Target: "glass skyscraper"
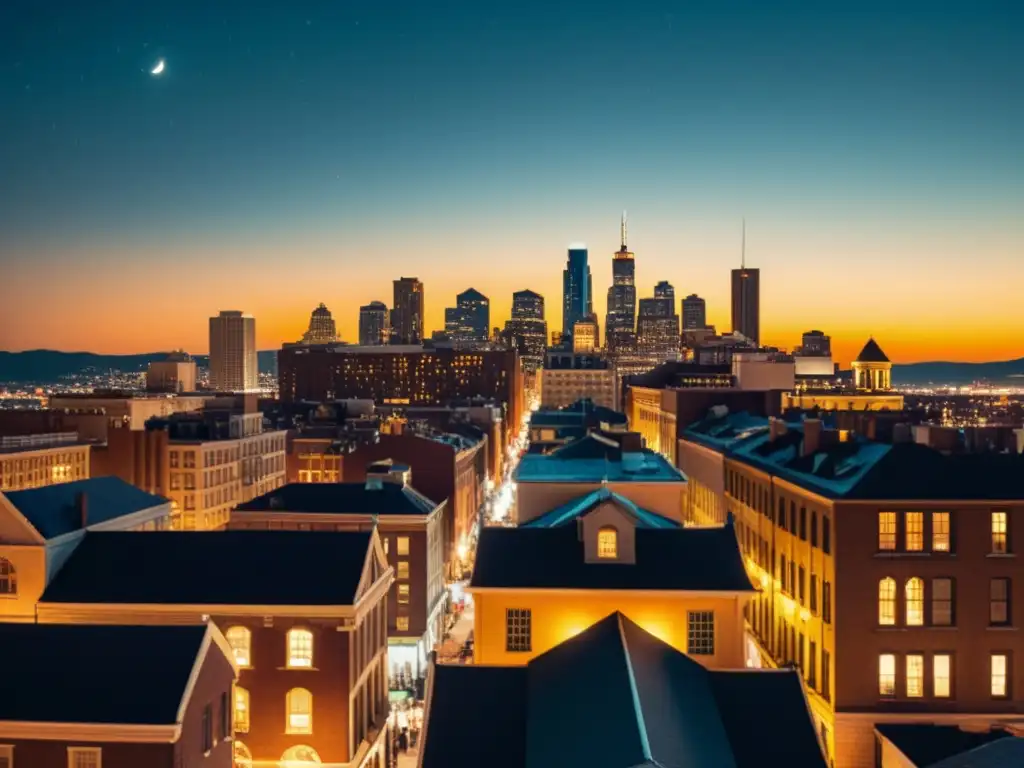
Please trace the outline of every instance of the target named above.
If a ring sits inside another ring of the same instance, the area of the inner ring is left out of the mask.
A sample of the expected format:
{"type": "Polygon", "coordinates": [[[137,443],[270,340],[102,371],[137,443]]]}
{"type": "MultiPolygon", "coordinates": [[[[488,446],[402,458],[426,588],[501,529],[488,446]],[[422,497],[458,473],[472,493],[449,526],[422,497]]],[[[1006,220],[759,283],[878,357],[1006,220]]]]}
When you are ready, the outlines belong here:
{"type": "Polygon", "coordinates": [[[592,285],[591,274],[588,262],[588,250],[584,247],[569,247],[566,267],[563,271],[563,338],[571,339],[574,324],[592,314],[592,285]]]}

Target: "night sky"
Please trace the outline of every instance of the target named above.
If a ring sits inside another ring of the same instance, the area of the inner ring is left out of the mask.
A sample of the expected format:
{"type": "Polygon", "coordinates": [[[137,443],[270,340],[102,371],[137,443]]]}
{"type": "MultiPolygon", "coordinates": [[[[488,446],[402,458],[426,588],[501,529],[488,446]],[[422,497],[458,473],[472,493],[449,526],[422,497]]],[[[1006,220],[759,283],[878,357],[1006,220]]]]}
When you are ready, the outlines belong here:
{"type": "Polygon", "coordinates": [[[90,0],[1,0],[0,10],[0,347],[139,352],[179,347],[205,353],[208,315],[237,308],[256,315],[260,349],[297,339],[320,300],[332,310],[344,338],[355,340],[358,305],[377,299],[391,304],[391,280],[406,274],[425,281],[428,329],[440,327],[456,292],[472,285],[492,298],[492,326],[507,318],[513,289],[531,288],[546,295],[550,328],[559,328],[561,274],[569,241],[587,242],[601,321],[622,208],[630,211],[630,249],[637,253],[638,296],[649,296],[660,279],[708,299],[709,321],[728,331],[728,270],[739,262],[741,216],[747,219],[747,263],[761,268],[763,340],[790,348],[811,327],[831,333],[844,362],[873,333],[893,359],[1001,359],[1024,356],[1024,9],[1020,2],[715,2],[606,4],[554,2],[285,2],[90,0]],[[148,73],[163,58],[163,74],[148,73]]]}

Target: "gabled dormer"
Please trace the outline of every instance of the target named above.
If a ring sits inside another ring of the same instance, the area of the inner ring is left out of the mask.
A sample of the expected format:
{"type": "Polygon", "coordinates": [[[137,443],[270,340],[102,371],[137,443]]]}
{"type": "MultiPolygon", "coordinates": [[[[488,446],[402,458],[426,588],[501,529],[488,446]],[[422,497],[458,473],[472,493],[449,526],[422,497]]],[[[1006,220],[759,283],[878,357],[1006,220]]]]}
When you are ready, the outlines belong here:
{"type": "Polygon", "coordinates": [[[595,564],[634,564],[636,559],[635,533],[639,519],[626,506],[612,496],[587,512],[577,519],[578,528],[584,547],[584,562],[595,564]]]}

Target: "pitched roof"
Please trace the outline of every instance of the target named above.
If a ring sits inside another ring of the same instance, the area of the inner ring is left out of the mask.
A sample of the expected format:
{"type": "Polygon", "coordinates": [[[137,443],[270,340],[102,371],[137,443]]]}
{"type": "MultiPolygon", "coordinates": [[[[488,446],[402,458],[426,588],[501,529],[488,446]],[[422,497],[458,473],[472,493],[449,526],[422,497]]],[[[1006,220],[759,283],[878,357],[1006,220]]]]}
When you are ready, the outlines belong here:
{"type": "Polygon", "coordinates": [[[734,766],[738,768],[784,765],[794,768],[824,768],[825,764],[797,672],[770,670],[713,672],[645,631],[620,613],[613,613],[573,638],[530,661],[526,666],[510,669],[474,666],[433,668],[423,768],[495,765],[504,768],[537,768],[566,765],[598,765],[610,768],[635,768],[639,766],[734,766]],[[486,697],[496,709],[476,716],[473,729],[463,726],[464,702],[486,697]],[[601,739],[591,738],[595,711],[600,713],[601,739]],[[566,706],[565,695],[587,704],[583,706],[566,706]],[[495,685],[503,685],[498,696],[492,693],[495,685]],[[773,702],[766,710],[763,701],[773,702]]]}
{"type": "Polygon", "coordinates": [[[520,588],[693,591],[754,591],[741,558],[732,525],[715,528],[635,529],[635,563],[587,563],[584,558],[584,543],[580,541],[576,526],[567,525],[553,528],[511,528],[489,527],[481,529],[471,587],[501,587],[520,588]]]}
{"type": "Polygon", "coordinates": [[[878,732],[900,750],[913,764],[922,768],[942,763],[949,758],[971,751],[995,741],[1012,737],[1008,730],[996,729],[984,731],[966,731],[955,725],[942,725],[927,723],[878,723],[875,727],[878,732]]]}
{"type": "Polygon", "coordinates": [[[82,529],[82,517],[79,505],[79,497],[84,493],[87,509],[87,525],[93,525],[170,503],[166,498],[145,492],[118,478],[110,476],[86,479],[26,490],[5,492],[5,496],[46,540],[82,529]]]}
{"type": "Polygon", "coordinates": [[[889,363],[890,361],[877,343],[872,337],[867,342],[857,357],[855,362],[870,363],[889,363]]]}
{"type": "Polygon", "coordinates": [[[648,510],[639,507],[630,500],[606,487],[602,487],[590,493],[576,498],[536,518],[524,523],[519,527],[530,528],[548,528],[568,525],[606,502],[611,502],[624,510],[635,520],[638,527],[675,529],[682,527],[680,523],[648,510]]]}
{"type": "Polygon", "coordinates": [[[240,505],[235,509],[239,512],[261,512],[339,514],[418,515],[428,515],[436,509],[437,504],[409,486],[383,481],[380,488],[368,489],[365,483],[290,483],[240,505]]]}
{"type": "Polygon", "coordinates": [[[237,530],[217,532],[89,532],[42,594],[41,603],[100,603],[222,605],[353,605],[371,540],[372,532],[268,531],[237,530]]]}
{"type": "Polygon", "coordinates": [[[204,626],[110,626],[0,623],[0,658],[17,661],[4,665],[3,694],[0,698],[0,721],[59,723],[173,725],[193,667],[208,628],[204,626]]]}

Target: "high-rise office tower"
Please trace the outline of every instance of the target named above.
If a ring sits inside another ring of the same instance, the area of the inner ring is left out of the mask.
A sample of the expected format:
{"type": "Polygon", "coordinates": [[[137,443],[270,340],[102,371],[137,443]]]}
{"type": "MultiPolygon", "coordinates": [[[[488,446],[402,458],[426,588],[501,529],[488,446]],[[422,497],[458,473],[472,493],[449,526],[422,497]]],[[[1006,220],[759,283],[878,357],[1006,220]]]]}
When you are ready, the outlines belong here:
{"type": "Polygon", "coordinates": [[[539,294],[530,290],[524,290],[513,293],[512,310],[512,319],[527,319],[544,320],[544,298],[539,294]]]}
{"type": "Polygon", "coordinates": [[[655,288],[655,297],[639,299],[639,312],[637,322],[637,349],[640,354],[660,361],[672,358],[678,353],[680,345],[679,317],[675,312],[674,288],[666,281],[661,281],[655,288]]]}
{"type": "Polygon", "coordinates": [[[544,300],[541,295],[529,290],[524,290],[513,293],[512,308],[512,317],[505,325],[504,334],[512,346],[518,350],[525,371],[533,373],[543,365],[547,338],[547,325],[544,319],[544,300]]]}
{"type": "Polygon", "coordinates": [[[706,328],[706,304],[704,299],[695,294],[691,294],[682,300],[682,316],[683,330],[696,330],[706,328]]]}
{"type": "Polygon", "coordinates": [[[756,344],[760,345],[759,302],[759,269],[745,267],[745,223],[744,221],[741,251],[741,267],[731,271],[732,330],[741,334],[756,344]]]}
{"type": "Polygon", "coordinates": [[[674,287],[667,281],[661,281],[654,287],[654,296],[655,298],[667,300],[669,303],[670,314],[674,313],[674,308],[675,298],[674,287]]]}
{"type": "Polygon", "coordinates": [[[620,227],[620,249],[613,255],[612,272],[613,281],[608,290],[606,321],[606,344],[610,352],[623,351],[633,347],[635,339],[636,311],[635,268],[634,253],[627,249],[627,218],[624,211],[620,227]]]}
{"type": "Polygon", "coordinates": [[[368,304],[360,307],[359,324],[359,345],[364,346],[379,346],[387,344],[390,336],[389,314],[387,306],[383,302],[373,301],[368,304]]]}
{"type": "Polygon", "coordinates": [[[417,345],[422,343],[424,336],[424,288],[419,279],[403,277],[394,281],[393,309],[391,315],[391,340],[393,344],[417,345]]]}
{"type": "Polygon", "coordinates": [[[831,356],[830,337],[819,330],[811,330],[803,334],[802,339],[801,354],[805,356],[826,357],[831,356]]]}
{"type": "Polygon", "coordinates": [[[446,330],[455,341],[466,341],[487,342],[490,325],[489,299],[477,290],[470,288],[456,296],[456,306],[451,316],[457,330],[453,331],[448,328],[450,310],[446,310],[446,330]]]}
{"type": "Polygon", "coordinates": [[[320,303],[318,307],[312,312],[308,328],[302,339],[302,343],[309,344],[331,343],[337,341],[336,325],[330,312],[324,304],[320,303]]]}
{"type": "Polygon", "coordinates": [[[209,318],[210,384],[214,390],[225,392],[254,391],[258,386],[258,364],[255,337],[255,318],[238,311],[221,311],[218,316],[209,318]]]}
{"type": "Polygon", "coordinates": [[[563,272],[563,337],[571,338],[575,323],[587,317],[592,311],[591,286],[592,286],[587,249],[581,245],[569,247],[567,264],[563,272]]]}

